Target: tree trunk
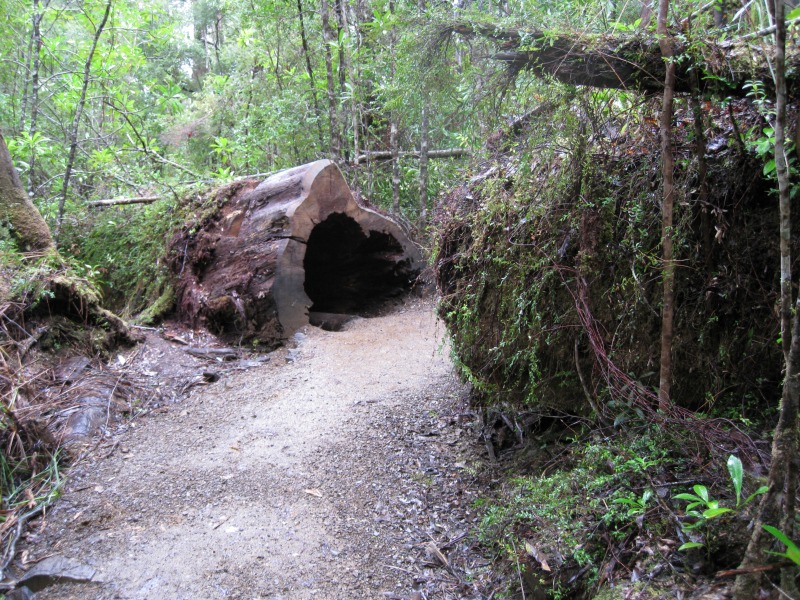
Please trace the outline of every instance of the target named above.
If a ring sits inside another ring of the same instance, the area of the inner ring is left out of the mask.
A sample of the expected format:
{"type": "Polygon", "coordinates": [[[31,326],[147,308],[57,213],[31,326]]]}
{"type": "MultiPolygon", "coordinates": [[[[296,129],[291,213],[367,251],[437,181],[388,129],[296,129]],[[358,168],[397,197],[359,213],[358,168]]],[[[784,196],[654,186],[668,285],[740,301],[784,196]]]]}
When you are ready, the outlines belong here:
{"type": "Polygon", "coordinates": [[[657,23],[661,53],[667,61],[660,126],[662,166],[662,261],[663,297],[661,335],[659,396],[659,408],[665,411],[669,409],[671,403],[670,394],[672,375],[672,347],[674,312],[674,288],[675,266],[673,256],[673,241],[674,177],[674,159],[671,135],[675,78],[675,63],[673,59],[672,42],[667,27],[669,0],[659,0],[657,23]]]}
{"type": "MultiPolygon", "coordinates": [[[[39,103],[39,92],[40,88],[39,75],[41,60],[42,39],[40,25],[41,27],[42,14],[39,9],[40,5],[39,0],[34,0],[34,8],[32,20],[32,63],[31,86],[31,112],[29,133],[32,143],[37,132],[39,103]]],[[[28,193],[32,198],[35,194],[35,170],[36,162],[35,145],[32,145],[29,163],[27,182],[28,193]]]]}
{"type": "Polygon", "coordinates": [[[196,85],[198,90],[202,88],[202,82],[205,76],[208,72],[208,63],[206,39],[207,29],[207,24],[195,0],[193,3],[193,33],[196,46],[192,59],[192,78],[196,85]],[[198,53],[203,54],[198,57],[198,53]]]}
{"type": "Polygon", "coordinates": [[[399,154],[398,141],[398,130],[396,118],[392,116],[390,127],[390,146],[392,170],[392,206],[395,214],[400,214],[400,197],[399,193],[400,181],[399,154]]]}
{"type": "Polygon", "coordinates": [[[428,152],[429,124],[428,120],[429,106],[429,100],[426,94],[423,100],[421,128],[419,171],[419,200],[420,204],[419,221],[420,228],[424,227],[427,221],[428,189],[428,152]]]}
{"type": "MultiPolygon", "coordinates": [[[[768,481],[768,491],[762,498],[745,555],[739,568],[747,568],[761,563],[764,558],[765,545],[762,524],[775,525],[792,540],[794,533],[797,478],[794,461],[797,453],[798,413],[800,406],[800,295],[796,301],[792,315],[791,252],[791,211],[789,171],[785,153],[785,139],[787,95],[785,50],[786,44],[785,0],[775,0],[776,34],[775,80],[776,100],[775,155],[779,194],[781,274],[781,326],[786,362],[785,376],[778,423],[773,437],[771,463],[768,481]]],[[[761,574],[745,574],[737,577],[734,589],[734,599],[741,600],[757,597],[761,574]]],[[[780,586],[789,597],[798,597],[794,581],[795,569],[783,568],[780,586]]]]}
{"type": "Polygon", "coordinates": [[[322,0],[321,7],[321,13],[325,54],[329,120],[330,137],[329,156],[332,160],[338,160],[341,152],[341,146],[339,138],[339,128],[337,114],[337,106],[335,88],[335,81],[333,71],[331,45],[333,41],[333,34],[330,24],[330,8],[328,0],[322,0]]]}
{"type": "Polygon", "coordinates": [[[310,53],[307,38],[303,12],[302,0],[297,0],[297,6],[300,25],[301,41],[305,60],[306,70],[309,78],[309,82],[311,90],[317,124],[320,148],[324,148],[324,141],[321,123],[321,115],[318,99],[313,69],[311,64],[310,53]]]}
{"type": "MultiPolygon", "coordinates": [[[[345,47],[343,36],[347,29],[347,19],[344,4],[344,0],[335,0],[335,8],[337,23],[337,34],[338,56],[339,60],[338,67],[339,91],[342,100],[347,94],[346,83],[349,75],[352,83],[352,77],[350,73],[350,69],[349,58],[345,51],[345,47]]],[[[345,162],[349,162],[349,149],[346,142],[347,136],[347,129],[350,118],[348,104],[343,101],[340,103],[341,113],[341,119],[340,123],[341,127],[339,135],[341,155],[345,162]]]]}
{"type": "Polygon", "coordinates": [[[92,44],[84,66],[83,80],[80,98],[74,116],[69,140],[70,147],[62,187],[61,197],[59,201],[57,219],[53,237],[58,240],[63,219],[66,200],[68,193],[70,180],[77,151],[79,126],[86,100],[86,96],[91,74],[91,65],[100,37],[108,19],[112,6],[112,0],[108,0],[102,19],[95,31],[92,44]]]}
{"type": "Polygon", "coordinates": [[[275,174],[262,182],[243,179],[213,192],[217,208],[201,223],[191,223],[170,242],[170,265],[178,282],[176,289],[178,311],[182,318],[194,324],[204,324],[226,339],[236,342],[255,341],[273,347],[309,322],[309,311],[338,314],[357,314],[408,289],[423,265],[418,248],[407,238],[400,227],[390,219],[357,204],[337,166],[326,159],[275,174]]]}
{"type": "MultiPolygon", "coordinates": [[[[741,40],[721,41],[710,39],[692,42],[692,52],[673,38],[671,47],[673,55],[683,57],[677,64],[666,61],[659,40],[642,32],[634,34],[593,36],[581,34],[555,34],[534,30],[498,29],[496,25],[471,22],[451,24],[442,27],[437,42],[443,45],[453,33],[470,37],[479,36],[494,40],[502,44],[502,50],[491,57],[506,64],[511,74],[527,69],[539,76],[549,76],[566,84],[662,93],[667,76],[667,66],[671,63],[675,71],[674,93],[693,93],[693,73],[698,69],[701,74],[701,92],[704,96],[729,97],[744,97],[751,92],[749,84],[752,80],[761,80],[768,95],[774,93],[774,86],[769,62],[760,51],[760,45],[741,40]],[[525,47],[524,51],[506,50],[516,45],[525,47]]],[[[788,99],[800,98],[800,77],[794,77],[787,90],[788,99]]],[[[786,65],[796,71],[800,69],[800,50],[793,48],[786,65]]]]}
{"type": "MultiPolygon", "coordinates": [[[[397,111],[392,110],[390,117],[390,147],[392,166],[392,205],[394,213],[400,215],[400,199],[399,194],[400,178],[398,136],[397,111]]],[[[393,85],[396,75],[396,30],[394,24],[392,24],[389,41],[390,47],[390,78],[393,85]]],[[[390,0],[389,5],[390,14],[394,15],[395,7],[394,0],[390,0]]]]}
{"type": "Polygon", "coordinates": [[[21,101],[18,131],[20,132],[24,131],[27,114],[28,96],[30,85],[32,71],[31,70],[32,55],[34,46],[34,31],[32,27],[27,52],[23,57],[23,73],[24,77],[22,87],[22,97],[21,101]]]}
{"type": "Polygon", "coordinates": [[[53,249],[54,245],[48,226],[37,209],[23,189],[19,176],[14,166],[3,136],[0,131],[0,224],[6,223],[10,225],[11,233],[21,251],[45,251],[53,249]]]}

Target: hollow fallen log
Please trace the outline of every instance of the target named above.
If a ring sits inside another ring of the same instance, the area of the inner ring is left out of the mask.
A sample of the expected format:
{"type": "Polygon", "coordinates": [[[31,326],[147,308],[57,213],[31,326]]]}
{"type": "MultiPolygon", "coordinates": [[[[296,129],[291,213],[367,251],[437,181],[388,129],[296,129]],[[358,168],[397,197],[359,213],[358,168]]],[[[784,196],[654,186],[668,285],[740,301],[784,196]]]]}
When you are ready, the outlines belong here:
{"type": "Polygon", "coordinates": [[[176,297],[179,316],[192,325],[204,325],[232,343],[255,342],[274,347],[309,322],[308,311],[366,316],[380,304],[408,290],[423,266],[421,252],[396,222],[357,203],[337,166],[326,159],[278,173],[261,182],[250,180],[235,182],[216,191],[216,209],[201,223],[185,227],[170,243],[170,265],[177,280],[176,297]]]}

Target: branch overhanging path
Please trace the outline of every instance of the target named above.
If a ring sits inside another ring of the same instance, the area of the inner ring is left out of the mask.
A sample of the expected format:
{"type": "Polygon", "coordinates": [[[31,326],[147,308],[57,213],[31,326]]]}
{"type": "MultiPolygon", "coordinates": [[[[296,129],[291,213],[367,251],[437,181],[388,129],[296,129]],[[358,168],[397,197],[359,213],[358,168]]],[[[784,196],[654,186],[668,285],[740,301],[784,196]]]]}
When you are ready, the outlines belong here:
{"type": "MultiPolygon", "coordinates": [[[[660,48],[657,36],[644,32],[610,35],[571,33],[556,34],[535,29],[503,28],[491,23],[455,22],[437,25],[432,44],[440,47],[453,36],[472,38],[480,37],[495,42],[500,48],[489,57],[505,65],[511,77],[527,69],[537,76],[551,78],[565,84],[662,94],[666,75],[666,62],[660,48]]],[[[770,67],[773,51],[743,40],[729,39],[723,41],[710,37],[702,40],[693,40],[691,47],[684,41],[676,41],[674,49],[676,73],[675,93],[688,94],[696,92],[692,71],[699,68],[701,73],[699,91],[702,95],[722,98],[748,96],[752,80],[760,80],[767,95],[771,96],[774,92],[770,67]]],[[[796,72],[800,67],[800,52],[794,44],[787,52],[787,68],[796,72]]],[[[788,84],[788,95],[791,100],[800,98],[800,79],[794,78],[788,84]]]]}

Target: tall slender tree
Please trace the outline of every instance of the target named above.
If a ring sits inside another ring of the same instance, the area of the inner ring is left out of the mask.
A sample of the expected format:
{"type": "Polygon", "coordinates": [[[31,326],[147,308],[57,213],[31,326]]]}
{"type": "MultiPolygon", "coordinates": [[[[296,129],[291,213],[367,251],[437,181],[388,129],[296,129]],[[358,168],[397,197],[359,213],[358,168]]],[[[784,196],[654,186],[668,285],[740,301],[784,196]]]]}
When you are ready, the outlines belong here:
{"type": "MultiPolygon", "coordinates": [[[[774,71],[776,100],[775,137],[774,151],[778,183],[780,224],[781,330],[785,355],[785,374],[778,423],[774,432],[771,453],[771,464],[768,480],[768,491],[762,498],[745,555],[739,568],[745,572],[737,577],[733,596],[738,600],[745,600],[757,597],[761,575],[749,569],[763,561],[766,543],[763,524],[777,525],[790,539],[794,537],[797,484],[796,459],[798,444],[798,411],[800,407],[800,295],[792,302],[791,243],[791,194],[789,166],[786,157],[785,133],[787,122],[786,43],[785,0],[774,0],[775,32],[775,60],[774,71]]],[[[784,596],[798,597],[794,569],[784,568],[781,574],[781,585],[784,596]]]]}
{"type": "Polygon", "coordinates": [[[85,105],[87,93],[91,76],[91,66],[99,40],[108,20],[112,7],[113,0],[107,0],[103,15],[100,22],[95,28],[93,39],[85,64],[79,101],[76,107],[69,135],[69,152],[62,187],[62,192],[59,200],[56,226],[52,236],[58,240],[64,216],[64,211],[77,150],[80,123],[85,105]]]}
{"type": "Polygon", "coordinates": [[[671,405],[670,392],[672,376],[672,347],[674,312],[674,293],[675,263],[673,255],[673,219],[675,190],[674,185],[674,158],[672,146],[672,130],[673,102],[676,74],[672,42],[668,27],[669,0],[658,0],[657,30],[662,57],[667,62],[660,124],[662,171],[662,263],[663,297],[661,335],[659,402],[659,407],[665,410],[671,405]]]}
{"type": "Polygon", "coordinates": [[[334,42],[334,38],[333,31],[330,24],[330,5],[328,0],[321,0],[321,13],[325,58],[327,82],[328,110],[330,136],[329,153],[331,159],[338,160],[341,155],[341,140],[340,140],[335,83],[333,68],[333,63],[331,46],[334,42]]]}
{"type": "Polygon", "coordinates": [[[311,54],[309,49],[308,38],[306,30],[302,0],[297,0],[298,17],[300,26],[301,41],[305,66],[308,77],[316,119],[316,126],[319,139],[320,147],[324,147],[324,141],[321,122],[322,122],[315,80],[314,71],[312,67],[311,54]]]}
{"type": "Polygon", "coordinates": [[[33,0],[33,7],[32,21],[31,78],[30,116],[29,135],[31,145],[28,166],[27,187],[29,196],[35,196],[36,148],[35,141],[38,130],[39,100],[40,86],[40,72],[42,45],[41,24],[44,10],[48,8],[49,0],[45,0],[44,5],[40,5],[40,0],[33,0]]]}

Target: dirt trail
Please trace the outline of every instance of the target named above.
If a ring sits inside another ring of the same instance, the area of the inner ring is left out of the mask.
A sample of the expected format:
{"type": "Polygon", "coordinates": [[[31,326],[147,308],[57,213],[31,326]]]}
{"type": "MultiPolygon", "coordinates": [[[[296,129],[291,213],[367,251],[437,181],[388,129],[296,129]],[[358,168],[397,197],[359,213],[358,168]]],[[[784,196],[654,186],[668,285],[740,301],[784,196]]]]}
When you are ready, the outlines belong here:
{"type": "Polygon", "coordinates": [[[294,349],[278,351],[265,365],[227,376],[156,415],[140,420],[109,457],[81,465],[70,479],[66,495],[49,514],[40,533],[32,533],[27,556],[30,561],[54,553],[83,562],[96,570],[93,582],[53,585],[36,595],[37,599],[90,598],[194,599],[233,598],[478,598],[482,559],[469,551],[468,531],[475,518],[470,507],[478,496],[475,416],[467,408],[441,340],[443,333],[429,306],[409,305],[385,317],[353,321],[345,331],[333,333],[309,327],[294,349]]]}

